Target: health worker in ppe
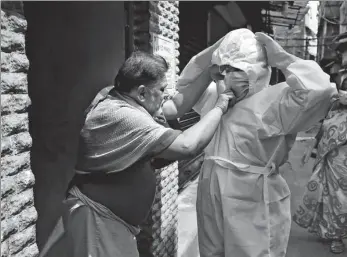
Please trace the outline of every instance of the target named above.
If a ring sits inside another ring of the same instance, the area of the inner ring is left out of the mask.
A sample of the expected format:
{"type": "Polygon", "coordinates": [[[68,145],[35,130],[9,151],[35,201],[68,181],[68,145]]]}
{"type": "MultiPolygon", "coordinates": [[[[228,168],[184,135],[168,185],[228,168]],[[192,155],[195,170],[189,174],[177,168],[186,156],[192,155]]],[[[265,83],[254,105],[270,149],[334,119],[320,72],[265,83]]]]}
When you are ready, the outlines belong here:
{"type": "Polygon", "coordinates": [[[232,89],[238,101],[222,118],[212,140],[205,149],[205,157],[199,180],[197,204],[198,233],[200,257],[212,256],[243,257],[285,256],[291,226],[290,195],[289,187],[278,171],[278,167],[286,162],[298,132],[307,129],[325,117],[330,107],[330,99],[338,92],[330,82],[329,77],[314,61],[300,59],[286,52],[279,44],[263,33],[253,34],[249,29],[237,29],[227,34],[212,53],[210,61],[198,56],[191,60],[182,72],[177,85],[179,92],[196,91],[200,98],[192,108],[203,117],[214,106],[219,94],[232,89]],[[270,66],[280,69],[286,76],[285,82],[269,86],[271,71],[270,66]],[[205,84],[201,80],[207,70],[216,82],[211,82],[200,96],[201,89],[205,84]]]}

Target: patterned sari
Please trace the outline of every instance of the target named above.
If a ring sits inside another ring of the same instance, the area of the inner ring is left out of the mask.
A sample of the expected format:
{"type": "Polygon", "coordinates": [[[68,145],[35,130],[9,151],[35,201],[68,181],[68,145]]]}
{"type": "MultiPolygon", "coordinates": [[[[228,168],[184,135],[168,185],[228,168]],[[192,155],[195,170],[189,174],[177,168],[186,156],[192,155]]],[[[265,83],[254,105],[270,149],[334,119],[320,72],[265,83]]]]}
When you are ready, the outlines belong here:
{"type": "Polygon", "coordinates": [[[299,225],[304,228],[308,228],[309,232],[317,234],[320,238],[332,240],[347,237],[347,143],[347,109],[330,111],[322,126],[323,134],[318,146],[317,156],[314,167],[313,173],[308,183],[303,199],[303,203],[298,208],[292,219],[299,225]]]}

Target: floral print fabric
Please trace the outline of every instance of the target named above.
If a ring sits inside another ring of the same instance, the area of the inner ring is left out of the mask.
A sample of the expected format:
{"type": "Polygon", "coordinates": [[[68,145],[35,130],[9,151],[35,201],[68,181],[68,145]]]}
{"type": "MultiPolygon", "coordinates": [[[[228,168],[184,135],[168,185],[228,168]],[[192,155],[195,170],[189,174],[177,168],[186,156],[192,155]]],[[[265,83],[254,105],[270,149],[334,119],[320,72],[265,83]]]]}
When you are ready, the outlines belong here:
{"type": "Polygon", "coordinates": [[[320,238],[327,239],[337,239],[347,237],[347,143],[347,109],[331,111],[323,123],[323,135],[318,146],[318,153],[313,173],[307,185],[302,204],[298,208],[292,219],[300,226],[304,228],[308,228],[309,232],[317,234],[320,238]]]}

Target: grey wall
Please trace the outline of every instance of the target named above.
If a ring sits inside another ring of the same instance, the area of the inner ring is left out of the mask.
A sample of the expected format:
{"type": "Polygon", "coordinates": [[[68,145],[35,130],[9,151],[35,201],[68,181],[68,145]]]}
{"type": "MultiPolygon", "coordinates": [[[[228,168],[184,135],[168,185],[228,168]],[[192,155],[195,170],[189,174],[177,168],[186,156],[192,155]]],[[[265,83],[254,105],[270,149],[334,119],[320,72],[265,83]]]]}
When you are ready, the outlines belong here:
{"type": "Polygon", "coordinates": [[[26,51],[30,64],[28,75],[28,91],[32,103],[29,109],[29,128],[32,139],[31,162],[31,169],[35,176],[35,184],[34,188],[35,206],[38,213],[37,228],[37,241],[40,249],[59,216],[68,183],[73,174],[79,131],[83,123],[83,112],[98,91],[112,82],[121,64],[124,60],[124,2],[24,2],[24,13],[27,21],[26,46],[26,51]]]}
{"type": "Polygon", "coordinates": [[[220,39],[233,29],[227,23],[221,16],[221,15],[217,13],[213,8],[210,12],[210,21],[209,19],[210,32],[209,45],[211,45],[218,41],[220,39]]]}

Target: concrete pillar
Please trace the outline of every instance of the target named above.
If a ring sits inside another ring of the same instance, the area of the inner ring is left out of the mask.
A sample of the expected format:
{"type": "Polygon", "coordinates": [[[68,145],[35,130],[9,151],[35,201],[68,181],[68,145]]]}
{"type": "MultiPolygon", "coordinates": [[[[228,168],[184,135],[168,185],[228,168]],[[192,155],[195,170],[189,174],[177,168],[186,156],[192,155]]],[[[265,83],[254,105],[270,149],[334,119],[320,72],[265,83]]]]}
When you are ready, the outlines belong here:
{"type": "MultiPolygon", "coordinates": [[[[174,92],[177,79],[179,54],[178,33],[179,29],[178,18],[179,11],[178,6],[178,1],[151,1],[149,2],[134,2],[132,7],[134,16],[133,39],[134,49],[146,50],[163,56],[169,63],[170,69],[167,75],[169,86],[168,95],[174,92]]],[[[163,169],[156,170],[157,184],[157,191],[153,207],[147,221],[142,225],[142,231],[138,237],[138,245],[141,257],[153,256],[157,257],[162,256],[168,257],[177,255],[177,217],[178,211],[177,207],[178,187],[178,172],[177,161],[163,169]]]]}
{"type": "Polygon", "coordinates": [[[124,2],[42,2],[24,2],[25,15],[28,25],[26,36],[26,51],[30,64],[28,75],[28,90],[32,103],[29,110],[29,128],[32,139],[31,160],[31,166],[36,182],[34,187],[35,205],[38,214],[37,227],[37,243],[41,249],[60,214],[68,183],[73,174],[79,133],[84,120],[83,112],[100,89],[112,84],[118,69],[124,60],[124,27],[124,2]]]}
{"type": "Polygon", "coordinates": [[[34,177],[30,169],[30,155],[31,139],[28,129],[28,118],[27,109],[30,102],[27,89],[27,79],[26,75],[28,70],[29,64],[25,54],[25,39],[24,37],[27,24],[23,15],[22,3],[18,1],[15,2],[7,1],[1,3],[1,126],[1,231],[1,256],[22,256],[33,257],[37,255],[38,251],[35,241],[35,223],[37,218],[37,214],[33,204],[33,193],[34,177]]]}

